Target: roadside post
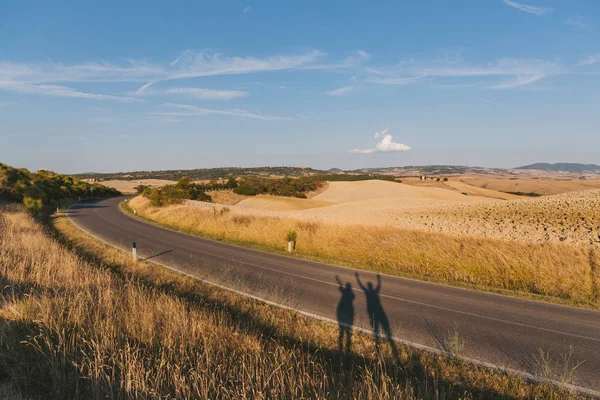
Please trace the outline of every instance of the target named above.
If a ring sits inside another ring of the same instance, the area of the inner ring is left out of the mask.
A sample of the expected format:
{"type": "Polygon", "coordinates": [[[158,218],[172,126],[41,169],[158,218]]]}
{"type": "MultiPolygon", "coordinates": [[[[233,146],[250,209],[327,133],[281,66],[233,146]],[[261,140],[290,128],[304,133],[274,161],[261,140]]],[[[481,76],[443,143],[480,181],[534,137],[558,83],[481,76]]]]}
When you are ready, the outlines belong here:
{"type": "Polygon", "coordinates": [[[132,242],[132,251],[133,261],[136,262],[137,260],[137,256],[136,241],[132,242]]]}

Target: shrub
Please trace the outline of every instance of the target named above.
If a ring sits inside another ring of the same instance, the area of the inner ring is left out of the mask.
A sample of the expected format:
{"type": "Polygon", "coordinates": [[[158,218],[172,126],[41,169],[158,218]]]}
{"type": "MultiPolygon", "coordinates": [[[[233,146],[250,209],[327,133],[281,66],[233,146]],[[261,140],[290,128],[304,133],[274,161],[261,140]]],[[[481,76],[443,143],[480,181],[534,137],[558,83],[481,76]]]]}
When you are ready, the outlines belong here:
{"type": "Polygon", "coordinates": [[[43,204],[41,199],[36,199],[29,197],[24,197],[23,202],[28,210],[32,212],[34,214],[38,214],[41,209],[43,204]]]}
{"type": "Polygon", "coordinates": [[[135,187],[134,186],[134,191],[135,190],[137,194],[141,194],[146,190],[144,189],[149,188],[149,186],[145,185],[139,185],[135,187]]]}
{"type": "Polygon", "coordinates": [[[234,189],[237,188],[238,184],[236,179],[234,176],[230,176],[227,181],[226,186],[226,187],[230,189],[234,189]]]}
{"type": "Polygon", "coordinates": [[[297,232],[294,230],[287,232],[286,238],[288,242],[296,242],[297,238],[297,232]]]}
{"type": "Polygon", "coordinates": [[[180,203],[186,200],[195,200],[208,202],[212,202],[211,197],[204,192],[198,185],[192,183],[190,178],[184,177],[175,184],[173,185],[166,185],[160,188],[145,188],[142,195],[150,200],[151,204],[158,207],[180,203]]]}

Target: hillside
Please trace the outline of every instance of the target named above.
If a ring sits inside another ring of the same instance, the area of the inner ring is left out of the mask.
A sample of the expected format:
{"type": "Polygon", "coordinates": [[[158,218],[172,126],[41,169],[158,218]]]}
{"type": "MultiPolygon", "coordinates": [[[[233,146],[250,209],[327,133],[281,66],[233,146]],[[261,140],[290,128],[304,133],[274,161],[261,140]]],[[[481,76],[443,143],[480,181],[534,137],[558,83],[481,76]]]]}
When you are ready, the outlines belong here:
{"type": "Polygon", "coordinates": [[[515,169],[520,170],[538,170],[552,172],[559,172],[582,173],[600,173],[600,165],[592,164],[568,163],[535,163],[533,164],[524,166],[515,168],[515,169]]]}

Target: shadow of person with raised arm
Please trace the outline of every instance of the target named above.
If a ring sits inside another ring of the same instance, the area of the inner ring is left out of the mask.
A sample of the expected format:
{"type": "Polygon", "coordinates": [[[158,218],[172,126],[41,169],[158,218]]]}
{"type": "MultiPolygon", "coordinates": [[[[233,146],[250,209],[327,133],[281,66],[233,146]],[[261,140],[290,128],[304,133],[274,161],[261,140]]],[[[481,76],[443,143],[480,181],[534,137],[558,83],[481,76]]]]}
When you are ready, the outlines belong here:
{"type": "Polygon", "coordinates": [[[377,273],[377,285],[375,288],[372,282],[367,282],[366,288],[361,282],[358,273],[355,274],[358,284],[365,294],[367,305],[367,310],[369,317],[370,325],[373,331],[376,349],[379,353],[379,346],[380,338],[384,335],[390,345],[393,356],[396,360],[399,359],[397,347],[393,337],[389,320],[382,306],[379,293],[381,289],[381,276],[377,273]],[[382,330],[383,334],[379,332],[382,330]]]}
{"type": "Polygon", "coordinates": [[[345,340],[345,351],[349,353],[351,349],[352,326],[354,321],[354,306],[353,302],[355,298],[354,291],[349,281],[344,286],[338,276],[336,275],[335,277],[338,284],[338,289],[341,293],[341,297],[337,307],[337,318],[339,326],[339,332],[338,345],[340,353],[344,350],[344,338],[345,340]]]}

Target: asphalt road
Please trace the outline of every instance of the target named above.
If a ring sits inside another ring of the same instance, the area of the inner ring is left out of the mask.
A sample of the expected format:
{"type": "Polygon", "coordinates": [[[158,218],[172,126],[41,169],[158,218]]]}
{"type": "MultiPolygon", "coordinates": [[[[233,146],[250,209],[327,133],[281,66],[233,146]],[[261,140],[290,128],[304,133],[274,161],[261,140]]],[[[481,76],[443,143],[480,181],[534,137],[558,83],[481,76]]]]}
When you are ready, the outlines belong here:
{"type": "Polygon", "coordinates": [[[411,344],[444,351],[451,350],[446,343],[456,330],[465,342],[463,355],[474,360],[532,374],[538,369],[539,348],[551,356],[557,372],[564,368],[563,356],[571,353],[571,365],[582,362],[575,372],[574,385],[600,397],[600,312],[532,301],[384,275],[378,292],[368,290],[368,282],[377,290],[377,275],[352,269],[263,252],[190,236],[145,223],[121,212],[118,206],[123,197],[76,204],[68,210],[69,217],[79,228],[119,248],[130,251],[132,241],[137,243],[138,256],[204,280],[220,284],[316,316],[367,330],[378,327],[381,335],[388,335],[411,344]],[[336,275],[344,287],[349,283],[350,289],[342,289],[337,282],[336,275]],[[356,277],[358,271],[361,283],[366,290],[362,289],[356,277]]]}

